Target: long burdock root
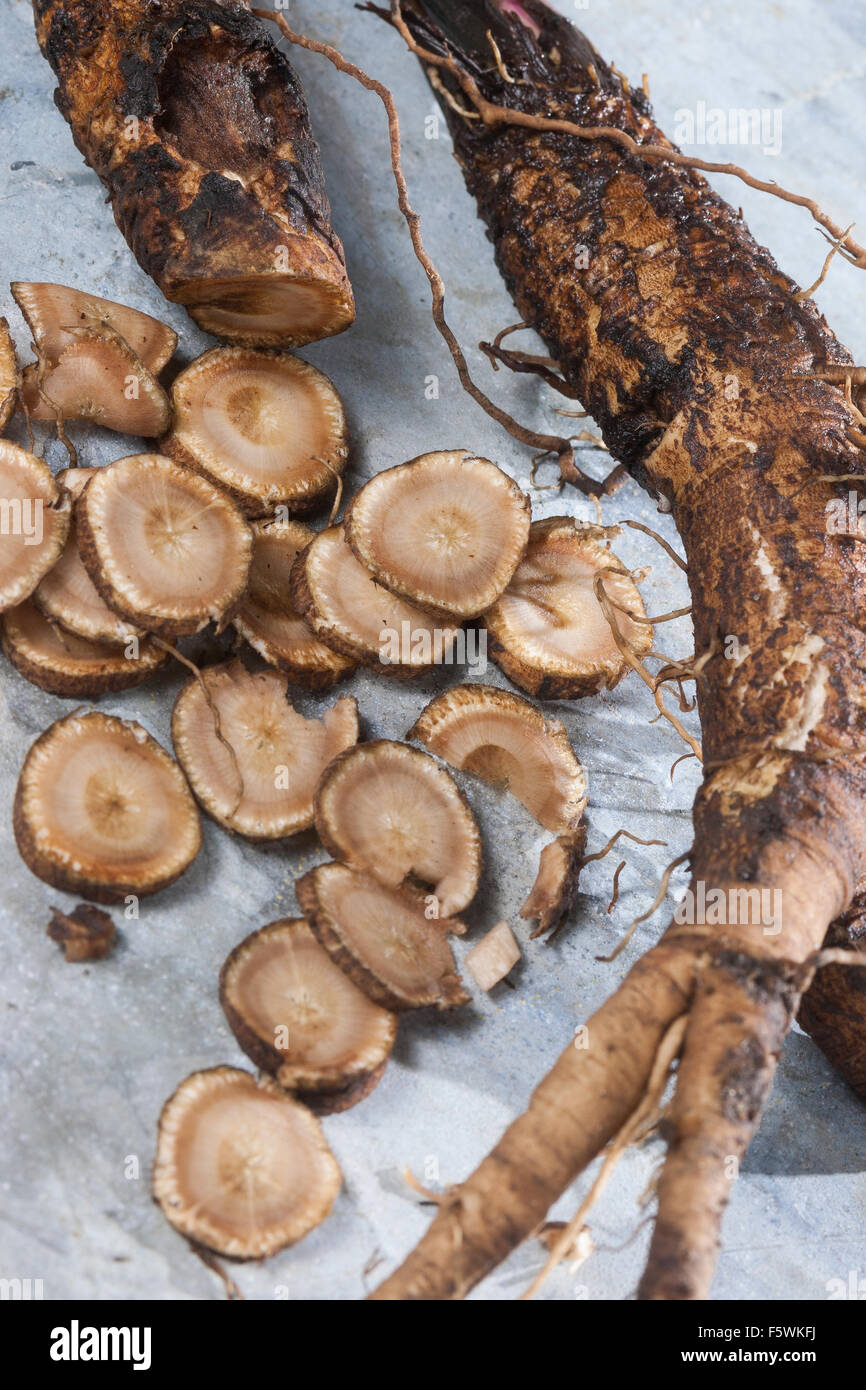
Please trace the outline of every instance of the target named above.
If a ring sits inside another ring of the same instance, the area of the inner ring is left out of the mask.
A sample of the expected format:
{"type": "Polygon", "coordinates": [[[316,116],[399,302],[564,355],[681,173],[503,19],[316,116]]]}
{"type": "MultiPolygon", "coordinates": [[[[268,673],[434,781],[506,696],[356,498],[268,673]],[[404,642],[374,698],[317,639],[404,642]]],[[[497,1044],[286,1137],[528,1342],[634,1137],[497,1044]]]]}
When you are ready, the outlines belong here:
{"type": "Polygon", "coordinates": [[[866,870],[866,633],[866,555],[855,537],[828,533],[824,512],[842,474],[866,475],[853,406],[827,369],[851,362],[820,316],[696,170],[634,152],[613,140],[543,128],[552,119],[628,132],[638,144],[666,145],[642,92],[629,89],[573,27],[537,0],[523,0],[504,14],[492,0],[411,0],[391,16],[435,78],[468,186],[476,197],[522,321],[537,329],[616,459],[672,510],[686,552],[697,651],[708,653],[697,691],[703,731],[704,781],[695,806],[690,888],[669,931],[588,1025],[589,1049],[563,1057],[491,1156],[446,1203],[418,1248],[383,1287],[381,1297],[458,1298],[532,1231],[549,1203],[637,1111],[669,1013],[657,1005],[659,983],[675,961],[686,1023],[675,1095],[665,1122],[670,1151],[659,1184],[656,1231],[639,1295],[647,1299],[701,1299],[709,1292],[722,1212],[741,1157],[760,1119],[780,1050],[830,923],[845,910],[866,870]],[[484,101],[521,113],[521,125],[471,105],[468,73],[484,101]]]}
{"type": "Polygon", "coordinates": [[[300,84],[287,60],[245,5],[217,0],[163,0],[158,4],[127,0],[34,0],[38,40],[58,79],[57,104],[70,125],[78,149],[106,185],[117,222],[139,262],[168,298],[185,305],[202,328],[228,341],[257,346],[294,346],[343,331],[354,319],[354,305],[340,241],[333,232],[319,156],[300,84]]]}
{"type": "MultiPolygon", "coordinates": [[[[820,968],[801,1002],[798,1021],[855,1090],[866,1102],[866,970],[848,967],[843,963],[833,962],[820,968]]],[[[848,910],[830,926],[824,944],[825,949],[846,950],[866,961],[866,893],[860,891],[848,910]]]]}

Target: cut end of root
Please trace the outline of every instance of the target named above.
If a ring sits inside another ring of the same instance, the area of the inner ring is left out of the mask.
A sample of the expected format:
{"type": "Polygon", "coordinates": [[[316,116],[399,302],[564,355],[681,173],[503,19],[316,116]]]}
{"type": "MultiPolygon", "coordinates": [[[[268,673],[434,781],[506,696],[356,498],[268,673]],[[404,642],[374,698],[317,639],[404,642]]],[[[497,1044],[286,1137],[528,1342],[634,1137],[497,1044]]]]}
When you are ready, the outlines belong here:
{"type": "Polygon", "coordinates": [[[268,275],[250,275],[224,279],[199,279],[180,286],[169,298],[184,305],[192,318],[205,331],[229,343],[252,348],[294,348],[340,333],[351,325],[355,316],[354,300],[348,280],[343,274],[340,283],[275,273],[268,275]]]}
{"type": "Polygon", "coordinates": [[[220,977],[220,997],[224,1011],[240,1046],[257,1066],[275,1076],[279,1083],[319,1113],[334,1113],[351,1107],[370,1092],[382,1076],[396,1036],[396,1016],[369,1000],[331,960],[302,919],[283,919],[262,928],[243,940],[224,963],[220,977]]]}
{"type": "Polygon", "coordinates": [[[308,510],[332,492],[348,458],[345,412],[332,382],[314,367],[291,354],[222,347],[207,352],[179,374],[172,389],[174,420],[171,433],[162,443],[163,451],[200,471],[224,488],[248,516],[262,517],[281,504],[293,510],[308,510]]]}
{"type": "Polygon", "coordinates": [[[437,901],[439,917],[447,918],[463,910],[476,894],[481,868],[481,841],[474,815],[452,778],[433,758],[403,743],[380,740],[360,745],[339,756],[325,771],[316,794],[316,827],[323,844],[331,855],[369,873],[388,886],[397,889],[409,878],[425,885],[437,901]]]}
{"type": "Polygon", "coordinates": [[[537,919],[537,925],[531,934],[533,938],[549,933],[552,939],[567,920],[577,895],[586,841],[586,827],[582,823],[574,833],[560,836],[542,849],[537,875],[531,891],[518,914],[525,920],[537,919]]]}
{"type": "Polygon", "coordinates": [[[295,883],[298,903],[317,939],[354,983],[379,1006],[396,1011],[435,1005],[443,1010],[468,1002],[443,925],[425,916],[425,901],[412,894],[385,886],[371,876],[341,864],[330,863],[311,870],[295,883]]]}
{"type": "Polygon", "coordinates": [[[477,617],[493,604],[509,583],[525,550],[529,534],[530,502],[514,481],[495,464],[459,449],[434,452],[377,474],[354,497],[345,518],[347,540],[363,564],[385,588],[431,612],[448,614],[461,620],[477,617]]]}
{"type": "Polygon", "coordinates": [[[494,687],[476,684],[458,686],[438,696],[426,706],[409,735],[451,764],[511,792],[544,828],[561,835],[575,832],[586,804],[586,775],[575,755],[562,722],[545,716],[525,699],[494,687]]]}
{"type": "Polygon", "coordinates": [[[179,766],[139,724],[94,712],[69,716],[52,724],[29,749],[18,781],[12,822],[19,851],[32,872],[50,885],[104,903],[122,902],[128,895],[148,896],[173,883],[189,866],[201,846],[199,814],[179,766]]]}
{"type": "Polygon", "coordinates": [[[184,1236],[224,1256],[239,1260],[264,1258],[300,1240],[326,1218],[339,1191],[342,1176],[315,1117],[268,1078],[258,1081],[246,1071],[225,1066],[190,1075],[164,1106],[160,1120],[153,1181],[154,1195],[168,1221],[184,1236]]]}

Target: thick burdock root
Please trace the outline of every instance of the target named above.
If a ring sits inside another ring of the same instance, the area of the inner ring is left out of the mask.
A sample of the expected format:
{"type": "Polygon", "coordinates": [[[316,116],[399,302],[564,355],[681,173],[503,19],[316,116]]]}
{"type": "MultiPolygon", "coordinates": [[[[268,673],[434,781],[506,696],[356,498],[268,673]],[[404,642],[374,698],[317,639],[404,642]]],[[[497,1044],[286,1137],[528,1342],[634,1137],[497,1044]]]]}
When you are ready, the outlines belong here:
{"type": "MultiPolygon", "coordinates": [[[[629,154],[612,141],[463,116],[471,95],[440,65],[438,79],[460,162],[523,320],[538,330],[616,459],[671,508],[687,554],[697,654],[712,652],[698,686],[706,776],[696,804],[690,891],[671,928],[588,1025],[588,1049],[568,1049],[488,1160],[443,1205],[424,1240],[376,1295],[389,1298],[459,1298],[539,1224],[551,1202],[638,1111],[666,1029],[678,1011],[686,1019],[675,1097],[665,1119],[670,1151],[659,1184],[656,1230],[639,1294],[644,1299],[697,1299],[709,1293],[722,1212],[741,1156],[757,1127],[784,1038],[830,923],[847,908],[865,869],[866,638],[863,626],[866,556],[854,537],[827,533],[825,507],[842,488],[827,478],[866,473],[844,390],[819,378],[827,364],[851,362],[820,316],[697,172],[629,154]]],[[[501,11],[487,0],[412,0],[403,14],[426,67],[447,55],[475,80],[484,98],[522,114],[626,130],[642,143],[664,143],[641,92],[630,91],[574,28],[536,0],[501,11]]]]}
{"type": "Polygon", "coordinates": [[[183,304],[203,328],[224,340],[252,346],[295,346],[338,333],[354,321],[354,305],[340,241],[333,232],[318,150],[311,133],[307,108],[295,73],[266,31],[244,5],[213,0],[167,0],[157,5],[125,0],[34,0],[38,40],[59,81],[55,99],[82,154],[106,185],[117,222],[140,264],[170,300],[183,304]]]}

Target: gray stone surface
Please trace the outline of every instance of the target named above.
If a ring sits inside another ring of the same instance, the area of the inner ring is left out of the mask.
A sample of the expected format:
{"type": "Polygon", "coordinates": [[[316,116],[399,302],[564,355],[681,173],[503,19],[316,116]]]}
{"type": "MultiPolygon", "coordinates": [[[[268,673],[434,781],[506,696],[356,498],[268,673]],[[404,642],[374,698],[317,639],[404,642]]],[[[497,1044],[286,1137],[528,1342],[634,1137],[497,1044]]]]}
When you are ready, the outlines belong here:
{"type": "MultiPolygon", "coordinates": [[[[293,880],[323,855],[314,841],[263,850],[235,841],[208,822],[201,857],[180,884],[142,905],[140,921],[120,922],[121,944],[112,957],[89,967],[69,966],[44,935],[50,905],[72,903],[31,877],[16,855],[8,819],[18,770],[33,737],[73,705],[29,687],[5,663],[0,673],[0,930],[3,940],[0,1177],[0,1275],[43,1278],[46,1298],[221,1298],[222,1287],[169,1228],[149,1198],[149,1173],[159,1106],[189,1071],[222,1062],[245,1065],[216,1002],[216,973],[227,951],[253,927],[294,910],[293,880]]],[[[371,1099],[324,1124],[347,1179],[331,1219],[293,1251],[235,1274],[247,1298],[357,1299],[419,1237],[429,1218],[399,1177],[405,1164],[428,1183],[458,1181],[488,1149],[573,1032],[657,935],[665,915],[660,909],[613,965],[598,960],[653,897],[663,864],[688,846],[696,764],[681,763],[672,786],[667,772],[683,749],[667,726],[648,723],[654,711],[644,687],[631,679],[610,695],[557,707],[589,772],[591,848],[622,824],[668,849],[626,848],[619,905],[607,916],[614,856],[587,871],[573,924],[552,947],[528,943],[513,991],[500,989],[451,1019],[404,1018],[393,1063],[371,1099]]],[[[858,0],[799,0],[720,7],[684,0],[592,0],[574,13],[603,53],[638,81],[648,71],[658,117],[672,133],[678,110],[706,105],[781,109],[782,153],[727,150],[758,173],[814,193],[840,222],[866,225],[862,147],[866,14],[858,0]]],[[[304,352],[333,377],[346,402],[354,434],[353,477],[359,479],[429,448],[464,445],[498,460],[528,487],[527,456],[465,397],[429,317],[427,282],[412,257],[389,177],[384,116],[379,103],[319,58],[297,55],[359,304],[352,331],[304,352]],[[439,377],[439,400],[425,400],[425,378],[439,377]]],[[[827,1280],[866,1268],[866,1129],[863,1108],[804,1035],[788,1042],[764,1124],[733,1193],[714,1293],[717,1298],[826,1298],[827,1280]]],[[[52,101],[53,77],[35,47],[29,3],[2,0],[0,10],[0,244],[3,278],[65,280],[163,315],[181,332],[181,358],[192,358],[207,342],[139,271],[52,101]]],[[[516,318],[441,128],[439,139],[425,139],[425,118],[436,110],[419,68],[387,29],[343,0],[296,0],[291,19],[392,83],[402,113],[407,176],[428,244],[448,283],[448,311],[479,380],[523,420],[553,423],[556,400],[531,380],[493,373],[473,345],[516,318]]],[[[549,1299],[623,1299],[632,1295],[649,1235],[638,1199],[661,1155],[657,1144],[627,1154],[591,1223],[599,1252],[575,1274],[561,1269],[542,1295],[549,1299]]],[[[544,838],[514,804],[467,781],[485,835],[488,871],[470,918],[477,932],[503,915],[514,923],[544,838]]],[[[802,284],[814,280],[826,250],[806,214],[722,178],[717,183],[802,284]]],[[[368,734],[400,737],[441,679],[402,689],[365,674],[352,683],[368,734]]],[[[862,276],[838,263],[817,298],[860,361],[865,351],[862,276]]],[[[686,602],[683,579],[653,542],[628,532],[616,547],[628,564],[653,567],[644,587],[649,612],[659,612],[686,602]]],[[[165,745],[178,677],[170,673],[142,691],[102,701],[103,709],[138,718],[165,745]]],[[[512,1299],[541,1262],[541,1247],[530,1243],[487,1281],[476,1298],[512,1299]]],[[[605,520],[631,516],[674,533],[631,483],[605,504],[605,520]]],[[[106,462],[135,448],[120,437],[77,430],[83,462],[106,462]]],[[[593,513],[580,499],[542,491],[533,497],[537,515],[593,513]]],[[[664,628],[664,649],[683,655],[691,649],[687,621],[664,628]]],[[[8,292],[0,287],[0,305],[26,350],[26,332],[8,292]]],[[[556,1209],[570,1214],[588,1177],[556,1209]]],[[[45,455],[60,468],[64,452],[50,440],[45,455]]],[[[300,708],[315,710],[322,702],[300,695],[300,708]]]]}

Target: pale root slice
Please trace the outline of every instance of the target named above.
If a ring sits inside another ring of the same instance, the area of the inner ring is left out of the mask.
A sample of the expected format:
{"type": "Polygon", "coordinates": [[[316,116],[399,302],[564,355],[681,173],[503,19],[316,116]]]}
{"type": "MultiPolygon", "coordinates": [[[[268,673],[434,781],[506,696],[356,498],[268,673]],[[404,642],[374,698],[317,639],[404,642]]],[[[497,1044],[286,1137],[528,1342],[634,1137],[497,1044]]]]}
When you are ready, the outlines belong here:
{"type": "Polygon", "coordinates": [[[306,719],[287,701],[287,677],[274,669],[252,674],[236,659],[207,669],[181,689],[172,712],[172,736],[176,754],[201,805],[225,828],[253,840],[281,839],[312,827],[314,819],[314,794],[324,768],[336,756],[358,740],[358,706],[353,697],[343,696],[320,719],[306,719]]]}
{"type": "Polygon", "coordinates": [[[166,392],[121,338],[90,329],[76,330],[75,339],[62,353],[56,362],[29,366],[24,370],[22,396],[29,415],[36,420],[84,420],[123,434],[153,437],[163,433],[170,425],[171,405],[166,392]]]}
{"type": "Polygon", "coordinates": [[[58,696],[88,698],[139,686],[168,662],[170,656],[152,641],[131,637],[126,648],[91,642],[65,630],[42,613],[30,599],[0,615],[0,634],[3,650],[14,667],[31,683],[58,696]]]}
{"type": "Polygon", "coordinates": [[[310,364],[290,354],[220,346],[205,353],[179,374],[172,387],[173,421],[170,434],[161,442],[162,450],[205,475],[225,489],[248,516],[263,517],[281,505],[295,511],[306,511],[334,492],[348,456],[345,413],[339,396],[330,380],[310,364]]]}
{"type": "Polygon", "coordinates": [[[448,661],[459,630],[452,621],[434,617],[386,590],[359,561],[346,540],[343,527],[332,527],[320,533],[294,563],[292,579],[293,602],[320,639],[339,653],[392,677],[406,678],[427,672],[440,663],[448,661]]]}
{"type": "Polygon", "coordinates": [[[43,361],[56,363],[60,356],[75,340],[76,332],[81,329],[95,331],[108,329],[120,336],[149,372],[158,377],[177,347],[177,335],[168,325],[141,311],[61,284],[40,282],[13,282],[10,288],[32,334],[43,361]]]}
{"type": "MultiPolygon", "coordinates": [[[[80,557],[74,511],[68,537],[61,556],[33,593],[33,602],[45,616],[65,630],[89,642],[132,649],[132,640],[141,636],[140,630],[125,621],[106,604],[93,583],[80,557]]],[[[57,479],[76,500],[97,470],[83,467],[68,469],[57,475],[57,479]]]]}
{"type": "Polygon", "coordinates": [[[562,722],[545,716],[522,697],[503,690],[479,684],[457,686],[436,697],[427,705],[409,734],[447,762],[513,794],[543,827],[557,834],[572,833],[577,827],[586,804],[586,775],[573,750],[562,722]]]}
{"type": "Polygon", "coordinates": [[[521,957],[520,947],[508,923],[502,919],[482,937],[480,941],[469,951],[464,959],[465,966],[481,989],[487,992],[505,978],[521,957]]]}
{"type": "Polygon", "coordinates": [[[17,401],[17,392],[21,383],[21,378],[14,344],[6,318],[0,317],[0,433],[5,428],[15,409],[17,401]]]}
{"type": "Polygon", "coordinates": [[[315,826],[326,849],[335,858],[368,872],[388,887],[397,888],[406,882],[423,884],[425,892],[435,897],[440,918],[449,918],[463,910],[476,894],[481,870],[481,840],[476,820],[467,802],[447,771],[431,757],[403,743],[380,740],[358,745],[336,758],[324,772],[315,799],[315,826]]]}
{"type": "Polygon", "coordinates": [[[236,630],[265,661],[287,673],[292,681],[314,690],[326,689],[355,670],[355,663],[318,640],[311,626],[295,607],[292,595],[292,568],[297,555],[316,538],[314,532],[297,521],[252,523],[253,547],[248,587],[232,620],[236,630]]]}
{"type": "Polygon", "coordinates": [[[490,636],[489,654],[515,685],[540,699],[569,699],[593,694],[604,688],[613,689],[630,667],[617,645],[594,589],[595,580],[602,575],[605,591],[616,608],[616,620],[624,639],[640,659],[652,645],[652,626],[647,620],[641,596],[629,573],[608,548],[598,527],[582,525],[570,517],[558,516],[532,523],[527,551],[504,593],[483,617],[490,636]]]}
{"type": "Polygon", "coordinates": [[[71,509],[69,496],[52,475],[44,461],[7,440],[0,440],[0,611],[11,608],[28,598],[61,555],[69,532],[71,509]]]}
{"type": "Polygon", "coordinates": [[[396,1036],[397,1016],[375,1004],[344,974],[320,945],[304,919],[282,919],[251,934],[231,952],[220,972],[220,1001],[238,1043],[251,1060],[318,1113],[336,1113],[350,1107],[369,1094],[381,1078],[396,1036]]]}
{"type": "Polygon", "coordinates": [[[514,481],[495,464],[459,449],[429,453],[376,475],[354,496],[345,517],[346,537],[360,560],[387,589],[426,609],[463,619],[476,618],[494,603],[509,583],[527,546],[530,522],[530,501],[514,481]]]}
{"type": "Polygon", "coordinates": [[[447,936],[440,923],[425,916],[424,900],[402,890],[388,888],[371,876],[340,863],[319,865],[295,882],[297,901],[315,936],[337,964],[368,997],[386,1009],[398,1011],[434,1005],[444,1010],[467,1002],[447,936]]]}
{"type": "Polygon", "coordinates": [[[315,1116],[268,1077],[258,1079],[239,1068],[222,1066],[192,1074],[178,1087],[161,1111],[153,1176],[153,1195],[172,1226],[188,1239],[229,1258],[240,1260],[262,1259],[298,1242],[327,1217],[340,1189],[343,1177],[315,1116]]]}
{"type": "Polygon", "coordinates": [[[532,940],[549,932],[551,940],[565,923],[573,906],[577,894],[586,841],[586,827],[581,823],[573,834],[562,835],[544,847],[541,853],[537,875],[531,891],[518,914],[525,920],[536,920],[537,924],[531,934],[532,940]]]}
{"type": "Polygon", "coordinates": [[[50,885],[102,903],[123,902],[126,897],[151,895],[175,881],[190,866],[201,845],[200,816],[183,774],[172,758],[139,724],[96,712],[70,715],[52,724],[34,743],[26,756],[17,786],[12,820],[18,849],[31,871],[50,885]]]}
{"type": "Polygon", "coordinates": [[[237,508],[223,492],[195,473],[158,454],[141,454],[121,459],[96,472],[77,503],[76,518],[80,554],[87,571],[106,603],[125,619],[143,629],[168,637],[194,634],[212,621],[220,626],[229,621],[246,588],[252,549],[252,534],[237,508]]]}

